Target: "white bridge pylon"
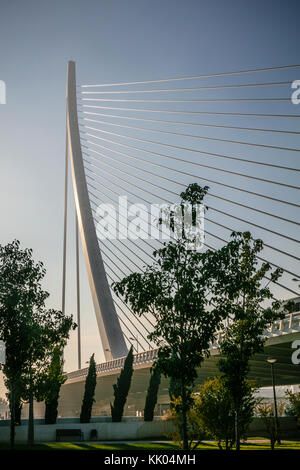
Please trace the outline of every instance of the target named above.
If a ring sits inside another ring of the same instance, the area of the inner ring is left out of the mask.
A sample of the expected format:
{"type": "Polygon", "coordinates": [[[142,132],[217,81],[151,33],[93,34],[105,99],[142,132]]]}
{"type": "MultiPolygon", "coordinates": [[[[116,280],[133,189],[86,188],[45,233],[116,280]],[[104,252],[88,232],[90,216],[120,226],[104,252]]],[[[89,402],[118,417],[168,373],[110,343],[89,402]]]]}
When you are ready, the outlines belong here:
{"type": "Polygon", "coordinates": [[[163,247],[164,239],[160,236],[151,236],[152,227],[157,228],[151,216],[151,204],[169,205],[178,203],[179,194],[195,181],[210,188],[207,196],[204,249],[218,250],[230,240],[232,232],[251,231],[254,238],[264,240],[264,251],[257,257],[258,267],[267,262],[273,269],[280,268],[283,276],[277,282],[265,275],[261,285],[270,285],[274,297],[281,300],[298,299],[299,293],[294,284],[300,280],[299,267],[299,155],[300,149],[299,114],[291,100],[291,87],[299,74],[300,64],[256,69],[225,71],[219,73],[126,82],[84,84],[76,85],[74,62],[69,62],[67,85],[67,124],[64,251],[63,266],[62,311],[65,312],[67,201],[69,152],[71,164],[76,210],[76,252],[78,339],[78,369],[81,369],[80,332],[79,249],[79,229],[107,368],[125,357],[130,343],[139,357],[155,347],[149,336],[155,327],[155,317],[149,312],[141,317],[137,316],[121,297],[117,296],[110,286],[156,260],[152,253],[163,247]],[[101,221],[98,211],[99,205],[107,202],[119,207],[112,217],[122,235],[126,229],[127,237],[102,238],[96,229],[101,221]],[[141,217],[148,222],[147,229],[140,224],[141,236],[136,237],[135,226],[126,224],[134,221],[129,213],[125,224],[120,209],[119,198],[125,194],[130,205],[138,203],[141,217]],[[178,86],[169,85],[176,81],[178,86]]]}
{"type": "MultiPolygon", "coordinates": [[[[95,312],[106,362],[126,355],[128,351],[112,297],[105,270],[95,228],[85,175],[80,140],[77,109],[75,61],[68,61],[67,80],[66,101],[67,113],[67,147],[69,151],[76,211],[81,240],[95,312]]],[[[63,293],[63,311],[64,309],[64,291],[63,293]]],[[[65,157],[68,158],[68,150],[65,157]]]]}

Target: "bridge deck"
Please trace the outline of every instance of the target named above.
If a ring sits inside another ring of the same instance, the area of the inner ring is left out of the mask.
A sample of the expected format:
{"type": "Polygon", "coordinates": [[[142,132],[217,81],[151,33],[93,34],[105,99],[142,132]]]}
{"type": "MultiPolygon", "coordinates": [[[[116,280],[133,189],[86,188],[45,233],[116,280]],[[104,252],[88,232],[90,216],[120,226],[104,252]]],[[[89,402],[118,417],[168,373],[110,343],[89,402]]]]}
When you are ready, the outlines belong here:
{"type": "MultiPolygon", "coordinates": [[[[271,377],[270,368],[266,361],[267,357],[272,356],[277,358],[275,369],[276,385],[289,385],[300,384],[300,365],[292,364],[291,357],[293,352],[292,345],[294,340],[300,339],[300,312],[297,312],[279,322],[275,322],[266,333],[268,338],[263,352],[256,355],[251,361],[250,379],[256,380],[258,387],[271,386],[271,377]]],[[[130,416],[136,416],[136,412],[143,411],[146,393],[148,386],[150,374],[150,370],[157,353],[157,349],[134,355],[134,372],[131,387],[126,404],[125,415],[130,416]]],[[[116,360],[97,365],[97,382],[93,412],[93,416],[110,416],[110,403],[113,399],[113,385],[116,381],[124,362],[124,357],[116,360]]],[[[68,373],[68,379],[61,389],[59,408],[59,415],[65,417],[72,417],[79,416],[84,389],[84,383],[88,368],[68,373]]],[[[198,377],[195,384],[195,389],[208,378],[219,374],[217,364],[219,358],[217,342],[211,345],[211,356],[203,362],[202,366],[198,370],[198,377]]],[[[168,408],[169,398],[168,390],[169,380],[163,377],[161,383],[158,396],[157,413],[160,414],[168,408]]]]}
{"type": "MultiPolygon", "coordinates": [[[[300,338],[300,312],[295,312],[288,315],[283,319],[275,322],[271,325],[269,329],[265,331],[265,336],[268,338],[266,342],[266,351],[271,345],[280,344],[286,344],[296,339],[300,338]]],[[[157,349],[142,352],[134,355],[134,369],[151,366],[157,356],[157,349]]],[[[96,365],[97,374],[109,373],[113,371],[118,371],[123,367],[125,356],[117,359],[99,364],[96,365]]],[[[84,379],[88,372],[88,368],[84,368],[79,370],[71,372],[67,374],[68,382],[77,379],[84,379]]],[[[207,360],[212,362],[212,357],[218,355],[219,342],[222,334],[221,330],[216,336],[216,340],[210,347],[211,357],[207,360]]],[[[292,353],[292,349],[290,350],[290,357],[292,353]]]]}

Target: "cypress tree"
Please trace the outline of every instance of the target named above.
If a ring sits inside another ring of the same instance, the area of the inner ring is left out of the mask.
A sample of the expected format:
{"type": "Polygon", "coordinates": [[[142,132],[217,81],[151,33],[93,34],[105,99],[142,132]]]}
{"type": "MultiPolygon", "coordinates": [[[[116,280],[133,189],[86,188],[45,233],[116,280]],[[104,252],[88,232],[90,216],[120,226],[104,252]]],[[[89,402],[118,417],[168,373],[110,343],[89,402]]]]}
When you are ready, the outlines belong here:
{"type": "Polygon", "coordinates": [[[45,424],[55,424],[56,422],[58,411],[58,407],[59,391],[58,391],[51,401],[45,403],[45,424]]]}
{"type": "Polygon", "coordinates": [[[20,397],[18,397],[15,404],[15,424],[17,425],[21,425],[21,420],[22,406],[22,402],[20,397]]]}
{"type": "Polygon", "coordinates": [[[90,359],[89,368],[85,383],[85,390],[82,405],[80,417],[80,423],[89,423],[91,418],[92,408],[94,402],[94,398],[96,383],[96,364],[94,358],[94,353],[90,359]]]}
{"type": "Polygon", "coordinates": [[[117,384],[113,384],[114,394],[114,404],[110,404],[111,410],[112,422],[121,422],[125,405],[130,387],[133,370],[133,351],[132,347],[131,347],[125,360],[123,368],[117,380],[117,384]]]}
{"type": "Polygon", "coordinates": [[[60,348],[55,348],[49,369],[46,374],[44,385],[45,393],[44,392],[45,406],[45,424],[55,424],[56,422],[58,411],[58,404],[60,389],[62,384],[66,381],[66,377],[63,374],[63,363],[62,356],[60,348]]]}
{"type": "Polygon", "coordinates": [[[157,402],[157,396],[161,378],[161,375],[157,368],[153,368],[155,369],[151,371],[151,375],[145,403],[144,414],[144,421],[153,421],[154,413],[155,406],[157,402]]]}
{"type": "MultiPolygon", "coordinates": [[[[23,404],[19,393],[16,390],[15,394],[14,407],[15,408],[14,413],[15,421],[14,419],[14,423],[17,427],[17,425],[21,425],[21,420],[22,406],[23,404]]],[[[11,394],[10,392],[6,395],[9,401],[9,407],[11,415],[12,417],[12,405],[11,394]]],[[[7,380],[6,382],[6,386],[8,386],[7,380]]]]}

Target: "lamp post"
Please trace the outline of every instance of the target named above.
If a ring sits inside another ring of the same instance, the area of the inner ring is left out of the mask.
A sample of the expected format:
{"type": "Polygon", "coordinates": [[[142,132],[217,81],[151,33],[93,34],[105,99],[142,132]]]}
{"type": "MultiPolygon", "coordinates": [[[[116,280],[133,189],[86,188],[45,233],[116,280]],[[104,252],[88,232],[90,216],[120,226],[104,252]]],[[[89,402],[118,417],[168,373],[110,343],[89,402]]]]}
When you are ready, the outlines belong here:
{"type": "Polygon", "coordinates": [[[276,398],[275,381],[274,369],[274,365],[277,361],[277,359],[275,358],[268,358],[267,361],[271,366],[272,383],[273,391],[274,404],[275,416],[275,424],[276,440],[278,444],[282,444],[281,443],[279,435],[279,423],[278,419],[277,402],[276,398]]]}
{"type": "Polygon", "coordinates": [[[136,341],[136,349],[138,355],[138,343],[139,345],[138,340],[138,335],[135,337],[130,337],[129,339],[133,341],[136,341]]]}
{"type": "MultiPolygon", "coordinates": [[[[300,279],[296,278],[292,278],[292,281],[295,282],[299,282],[300,280],[300,279]]],[[[300,284],[297,286],[300,287],[300,284]]]]}

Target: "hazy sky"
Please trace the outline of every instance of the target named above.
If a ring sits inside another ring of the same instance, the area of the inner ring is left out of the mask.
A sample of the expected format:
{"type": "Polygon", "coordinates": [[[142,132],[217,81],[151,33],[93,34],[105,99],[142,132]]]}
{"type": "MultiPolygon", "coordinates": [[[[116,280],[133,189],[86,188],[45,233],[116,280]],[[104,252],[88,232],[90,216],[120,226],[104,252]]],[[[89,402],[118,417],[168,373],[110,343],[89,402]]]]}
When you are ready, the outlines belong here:
{"type": "MultiPolygon", "coordinates": [[[[256,68],[299,63],[299,1],[271,0],[84,0],[0,0],[0,79],[7,83],[7,105],[0,105],[0,156],[1,160],[0,183],[1,192],[0,205],[1,226],[0,243],[4,244],[15,238],[20,239],[24,247],[33,247],[35,258],[43,261],[47,269],[45,286],[51,294],[50,306],[61,307],[61,292],[65,125],[65,88],[67,60],[76,60],[78,83],[88,83],[141,80],[256,68]]],[[[84,269],[82,269],[83,363],[95,352],[97,362],[103,361],[98,334],[84,269]]],[[[69,263],[67,311],[71,314],[75,310],[74,287],[74,237],[70,233],[68,259],[69,263]]],[[[76,339],[74,334],[66,351],[66,370],[76,369],[76,339]]],[[[74,214],[70,208],[70,225],[73,230],[74,214]]]]}

